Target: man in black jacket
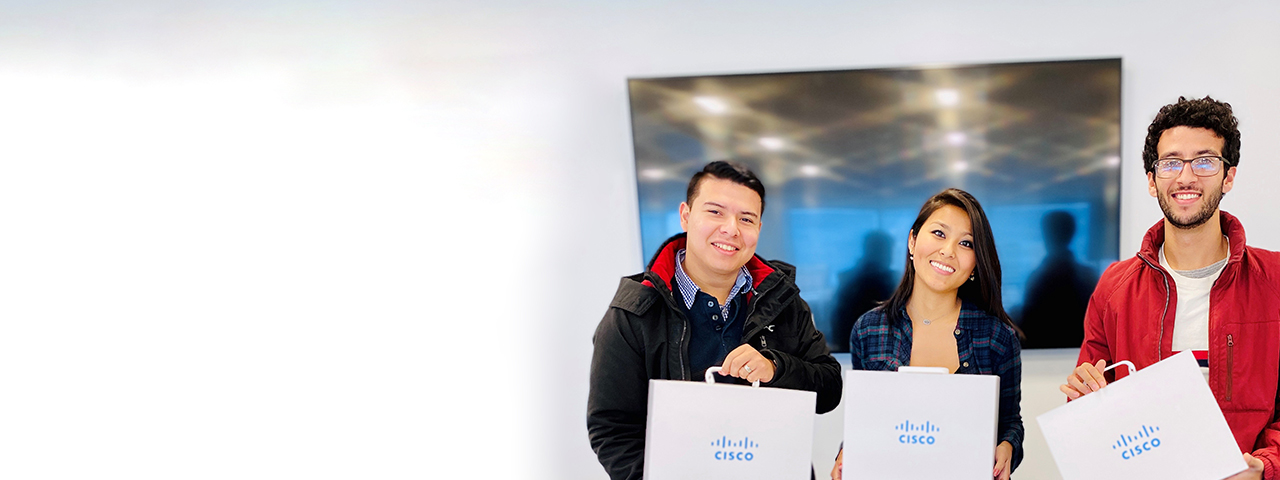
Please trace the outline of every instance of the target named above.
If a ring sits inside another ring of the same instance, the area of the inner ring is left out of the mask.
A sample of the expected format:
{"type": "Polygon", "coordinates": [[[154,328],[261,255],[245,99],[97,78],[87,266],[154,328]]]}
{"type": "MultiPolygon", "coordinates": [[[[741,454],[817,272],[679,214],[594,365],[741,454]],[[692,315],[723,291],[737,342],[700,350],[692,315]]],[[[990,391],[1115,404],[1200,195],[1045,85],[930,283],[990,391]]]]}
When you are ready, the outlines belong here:
{"type": "Polygon", "coordinates": [[[587,417],[590,442],[600,461],[613,480],[642,478],[649,379],[700,380],[710,366],[720,366],[727,380],[744,383],[760,380],[762,386],[808,390],[817,392],[816,413],[827,413],[839,404],[842,386],[839,363],[830,354],[823,336],[815,327],[808,304],[800,298],[793,266],[777,261],[766,261],[754,254],[764,205],[764,187],[751,171],[740,165],[720,161],[709,164],[690,180],[686,201],[680,205],[682,233],[664,242],[644,273],[623,278],[612,302],[595,333],[587,417]]]}

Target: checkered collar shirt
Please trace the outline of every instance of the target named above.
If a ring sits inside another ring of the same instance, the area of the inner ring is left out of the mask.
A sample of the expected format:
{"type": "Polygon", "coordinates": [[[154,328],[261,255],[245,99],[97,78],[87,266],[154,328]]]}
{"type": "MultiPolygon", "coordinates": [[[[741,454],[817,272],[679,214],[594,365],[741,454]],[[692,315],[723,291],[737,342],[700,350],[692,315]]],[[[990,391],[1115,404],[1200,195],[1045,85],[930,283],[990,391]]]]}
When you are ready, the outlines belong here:
{"type": "MultiPolygon", "coordinates": [[[[1014,329],[970,302],[963,302],[955,331],[959,365],[956,374],[996,375],[1000,377],[1000,391],[998,412],[997,441],[1009,441],[1014,447],[1013,466],[1017,467],[1022,460],[1024,431],[1020,409],[1021,393],[1021,377],[1020,342],[1014,329]]],[[[904,307],[899,313],[900,321],[891,321],[882,308],[876,308],[861,316],[855,323],[851,337],[851,361],[853,370],[895,371],[899,366],[910,365],[913,339],[913,325],[904,307]]]]}
{"type": "MultiPolygon", "coordinates": [[[[686,254],[686,249],[680,249],[676,255],[676,268],[675,279],[687,309],[691,309],[696,295],[701,290],[687,274],[683,269],[683,264],[686,254]]],[[[737,278],[724,303],[719,306],[723,318],[730,319],[729,306],[737,295],[745,291],[752,282],[752,278],[745,265],[739,271],[737,278]]]]}

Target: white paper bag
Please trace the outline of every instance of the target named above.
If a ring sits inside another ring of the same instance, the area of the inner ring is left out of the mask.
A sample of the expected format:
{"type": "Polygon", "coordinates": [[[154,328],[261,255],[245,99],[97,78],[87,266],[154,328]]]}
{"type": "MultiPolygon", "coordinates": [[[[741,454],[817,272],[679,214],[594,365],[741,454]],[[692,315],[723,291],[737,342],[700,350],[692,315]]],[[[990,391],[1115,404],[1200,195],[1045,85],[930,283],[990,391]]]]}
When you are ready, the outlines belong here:
{"type": "Polygon", "coordinates": [[[1227,423],[1191,352],[1182,352],[1112,383],[1101,389],[1041,415],[1037,419],[1064,480],[1082,479],[1099,480],[1147,478],[1201,480],[1223,479],[1247,468],[1227,423]]]}
{"type": "Polygon", "coordinates": [[[994,462],[999,389],[999,377],[988,375],[948,375],[945,368],[939,373],[907,373],[905,368],[900,372],[847,370],[844,387],[845,423],[844,431],[843,478],[847,480],[875,479],[919,480],[991,480],[994,462]]]}
{"type": "Polygon", "coordinates": [[[644,465],[644,478],[648,480],[703,479],[731,478],[737,480],[806,480],[810,479],[816,392],[754,386],[715,384],[712,376],[718,366],[707,372],[707,383],[650,379],[644,465]]]}

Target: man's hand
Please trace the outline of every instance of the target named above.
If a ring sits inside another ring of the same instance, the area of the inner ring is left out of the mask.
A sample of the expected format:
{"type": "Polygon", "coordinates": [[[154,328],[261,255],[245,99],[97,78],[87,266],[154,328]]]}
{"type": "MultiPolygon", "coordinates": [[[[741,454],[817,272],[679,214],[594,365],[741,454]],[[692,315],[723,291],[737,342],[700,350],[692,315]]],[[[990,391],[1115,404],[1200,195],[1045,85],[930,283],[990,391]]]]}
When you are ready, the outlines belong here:
{"type": "Polygon", "coordinates": [[[719,374],[745,379],[749,382],[759,381],[766,384],[773,379],[776,368],[772,361],[764,356],[748,344],[743,344],[729,353],[724,360],[719,374]]]}
{"type": "Polygon", "coordinates": [[[1102,372],[1106,366],[1106,360],[1098,360],[1097,364],[1081,363],[1067,378],[1067,384],[1060,385],[1060,391],[1067,395],[1071,401],[1085,395],[1097,391],[1106,386],[1107,382],[1102,372]]]}
{"type": "Polygon", "coordinates": [[[1012,468],[1013,446],[1007,441],[1003,441],[997,446],[995,456],[995,463],[993,473],[993,478],[997,480],[1009,480],[1012,468]]]}
{"type": "Polygon", "coordinates": [[[843,450],[841,449],[836,459],[835,464],[831,473],[832,480],[842,480],[842,460],[843,450]]]}
{"type": "Polygon", "coordinates": [[[1243,457],[1248,466],[1246,470],[1224,480],[1262,480],[1264,471],[1264,465],[1262,461],[1254,457],[1248,453],[1244,453],[1243,457]]]}

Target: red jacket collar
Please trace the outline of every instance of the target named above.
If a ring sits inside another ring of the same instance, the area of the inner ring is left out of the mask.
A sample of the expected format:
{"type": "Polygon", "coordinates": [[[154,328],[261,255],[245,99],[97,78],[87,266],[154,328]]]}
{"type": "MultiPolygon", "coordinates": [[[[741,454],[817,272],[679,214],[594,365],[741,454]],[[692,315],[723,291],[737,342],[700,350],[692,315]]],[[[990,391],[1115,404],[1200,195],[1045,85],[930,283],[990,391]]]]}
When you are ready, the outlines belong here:
{"type": "MultiPolygon", "coordinates": [[[[649,269],[656,274],[665,284],[668,290],[672,289],[671,283],[675,273],[676,254],[687,246],[687,239],[683,233],[667,241],[654,258],[649,269]]],[[[747,263],[746,267],[752,279],[752,290],[756,289],[768,275],[772,274],[775,269],[757,255],[753,256],[747,263]]],[[[643,284],[653,287],[649,281],[645,280],[643,284]]]]}
{"type": "MultiPolygon", "coordinates": [[[[1219,211],[1222,232],[1228,237],[1230,252],[1228,263],[1234,263],[1240,260],[1243,256],[1246,244],[1245,232],[1241,223],[1237,218],[1225,211],[1219,211]]],[[[1158,249],[1164,244],[1164,225],[1165,219],[1161,219],[1145,233],[1139,254],[1155,262],[1159,258],[1158,249]]]]}

